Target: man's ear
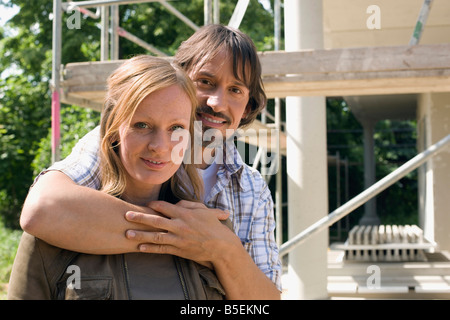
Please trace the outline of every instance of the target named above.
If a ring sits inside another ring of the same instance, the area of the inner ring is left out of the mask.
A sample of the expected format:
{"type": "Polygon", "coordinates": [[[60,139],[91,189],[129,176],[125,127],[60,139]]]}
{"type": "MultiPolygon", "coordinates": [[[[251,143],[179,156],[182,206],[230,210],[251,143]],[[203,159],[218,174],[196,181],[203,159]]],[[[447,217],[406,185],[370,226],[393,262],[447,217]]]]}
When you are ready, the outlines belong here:
{"type": "Polygon", "coordinates": [[[249,102],[246,107],[242,116],[242,119],[247,118],[247,117],[251,112],[251,106],[249,102]]]}
{"type": "Polygon", "coordinates": [[[239,127],[244,126],[248,123],[248,117],[251,112],[251,105],[252,104],[248,103],[242,115],[240,122],[239,127]]]}

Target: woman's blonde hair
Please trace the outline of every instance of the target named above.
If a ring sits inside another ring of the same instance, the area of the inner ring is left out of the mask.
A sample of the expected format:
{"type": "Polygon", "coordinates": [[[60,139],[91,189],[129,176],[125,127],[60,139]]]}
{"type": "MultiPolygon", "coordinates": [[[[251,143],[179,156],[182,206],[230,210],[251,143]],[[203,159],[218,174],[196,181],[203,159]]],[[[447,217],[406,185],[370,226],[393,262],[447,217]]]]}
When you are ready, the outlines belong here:
{"type": "MultiPolygon", "coordinates": [[[[103,108],[101,120],[100,170],[101,174],[101,190],[113,196],[120,197],[124,192],[126,185],[126,172],[116,150],[120,144],[119,133],[119,127],[125,123],[129,124],[139,104],[152,92],[177,84],[188,96],[192,105],[189,131],[191,138],[193,136],[195,113],[197,103],[195,87],[190,79],[181,68],[164,59],[146,55],[138,55],[126,61],[109,76],[107,83],[107,92],[103,108]]],[[[175,175],[169,179],[173,195],[179,199],[199,201],[202,197],[203,191],[203,184],[192,161],[183,162],[175,175]],[[183,169],[186,174],[180,173],[183,169]],[[188,179],[182,179],[187,175],[188,179]]]]}

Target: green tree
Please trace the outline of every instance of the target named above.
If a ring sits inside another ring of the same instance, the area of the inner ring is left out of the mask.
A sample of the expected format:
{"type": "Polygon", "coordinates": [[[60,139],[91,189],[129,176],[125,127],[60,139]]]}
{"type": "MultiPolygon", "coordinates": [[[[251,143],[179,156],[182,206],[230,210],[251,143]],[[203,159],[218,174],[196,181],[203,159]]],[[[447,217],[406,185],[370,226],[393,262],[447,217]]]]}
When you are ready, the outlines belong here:
{"type": "MultiPolygon", "coordinates": [[[[4,71],[0,80],[0,94],[2,98],[0,104],[0,167],[1,176],[0,181],[0,213],[3,217],[7,226],[18,227],[18,218],[22,204],[34,177],[32,162],[41,149],[40,141],[49,135],[50,125],[51,103],[49,85],[49,80],[51,76],[51,60],[52,22],[48,19],[52,9],[52,2],[43,0],[31,2],[19,0],[10,0],[7,5],[17,5],[21,11],[7,23],[7,27],[14,32],[2,37],[0,44],[0,68],[4,71]]],[[[83,40],[81,36],[70,34],[74,30],[67,30],[69,42],[72,46],[66,44],[63,50],[68,61],[76,61],[89,60],[90,57],[83,57],[79,50],[73,50],[73,46],[80,46],[83,40]]],[[[42,166],[47,166],[51,163],[47,162],[42,166]]],[[[93,24],[93,29],[98,30],[93,24]]]]}
{"type": "Polygon", "coordinates": [[[49,109],[42,101],[47,98],[43,83],[27,81],[25,77],[16,77],[12,76],[0,81],[2,82],[0,93],[2,100],[0,107],[0,170],[1,174],[0,185],[0,208],[1,212],[5,217],[5,222],[11,222],[16,218],[31,181],[33,172],[28,164],[33,160],[34,155],[34,151],[39,138],[48,131],[48,125],[45,118],[49,109]],[[36,98],[40,95],[40,99],[36,98]]]}
{"type": "MultiPolygon", "coordinates": [[[[416,125],[416,121],[406,120],[402,121],[384,120],[377,123],[375,134],[375,155],[377,167],[376,176],[377,180],[381,179],[417,154],[416,143],[417,136],[416,125]]],[[[377,212],[383,224],[418,224],[418,175],[417,170],[415,170],[381,193],[377,198],[377,212]]]]}
{"type": "Polygon", "coordinates": [[[19,212],[32,178],[32,171],[29,165],[33,159],[37,141],[48,131],[48,125],[45,119],[50,109],[45,102],[49,98],[47,86],[45,82],[48,76],[44,71],[50,64],[51,58],[47,53],[45,45],[41,40],[37,27],[31,23],[25,23],[25,18],[16,15],[7,25],[15,30],[15,35],[7,36],[4,30],[0,45],[0,68],[3,72],[0,81],[0,94],[1,98],[0,107],[0,170],[1,174],[0,185],[0,213],[4,216],[6,225],[17,225],[17,213],[19,212]],[[16,25],[24,23],[19,29],[16,25]]]}
{"type": "MultiPolygon", "coordinates": [[[[345,174],[344,167],[340,167],[340,176],[339,185],[341,190],[339,200],[337,197],[337,169],[332,162],[329,162],[328,170],[329,202],[329,210],[330,212],[337,208],[338,203],[343,204],[348,200],[357,195],[364,189],[363,174],[363,142],[362,127],[353,114],[344,99],[340,98],[328,98],[326,107],[327,109],[327,135],[328,155],[337,157],[348,162],[348,181],[345,180],[345,174]],[[348,199],[345,198],[345,194],[346,182],[348,185],[348,199]]],[[[363,213],[363,209],[361,206],[348,216],[350,225],[357,224],[363,213]]]]}

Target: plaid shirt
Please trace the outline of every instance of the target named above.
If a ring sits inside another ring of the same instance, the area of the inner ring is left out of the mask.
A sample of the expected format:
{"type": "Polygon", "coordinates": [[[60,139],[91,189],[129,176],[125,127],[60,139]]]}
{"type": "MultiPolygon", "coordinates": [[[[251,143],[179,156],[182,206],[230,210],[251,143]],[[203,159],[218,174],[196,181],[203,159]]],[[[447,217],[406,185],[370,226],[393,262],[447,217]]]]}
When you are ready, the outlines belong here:
{"type": "MultiPolygon", "coordinates": [[[[276,284],[277,288],[281,291],[281,265],[278,255],[278,248],[274,237],[275,221],[273,213],[273,202],[269,188],[258,171],[250,167],[243,162],[233,143],[225,143],[226,148],[223,154],[223,165],[220,165],[217,175],[217,181],[205,200],[205,204],[211,208],[216,208],[229,211],[234,228],[243,245],[258,267],[276,284]]],[[[99,158],[97,154],[99,149],[100,131],[98,126],[81,139],[76,145],[69,156],[63,160],[55,163],[48,170],[59,170],[67,175],[78,184],[99,190],[99,158]]]]}

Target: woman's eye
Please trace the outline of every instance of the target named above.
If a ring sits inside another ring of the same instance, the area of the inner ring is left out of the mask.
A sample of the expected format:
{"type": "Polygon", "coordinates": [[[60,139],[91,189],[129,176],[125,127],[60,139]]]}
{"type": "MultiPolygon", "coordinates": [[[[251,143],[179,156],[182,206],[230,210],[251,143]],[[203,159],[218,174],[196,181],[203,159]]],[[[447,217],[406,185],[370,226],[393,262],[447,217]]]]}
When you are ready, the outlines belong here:
{"type": "Polygon", "coordinates": [[[171,130],[174,131],[182,129],[184,129],[184,126],[180,125],[175,125],[171,127],[171,130]]]}
{"type": "Polygon", "coordinates": [[[146,123],[142,122],[138,122],[134,124],[134,127],[138,129],[144,129],[148,128],[148,125],[146,123]]]}
{"type": "Polygon", "coordinates": [[[239,93],[237,94],[242,93],[242,90],[238,88],[234,88],[230,89],[235,93],[239,93]]]}

